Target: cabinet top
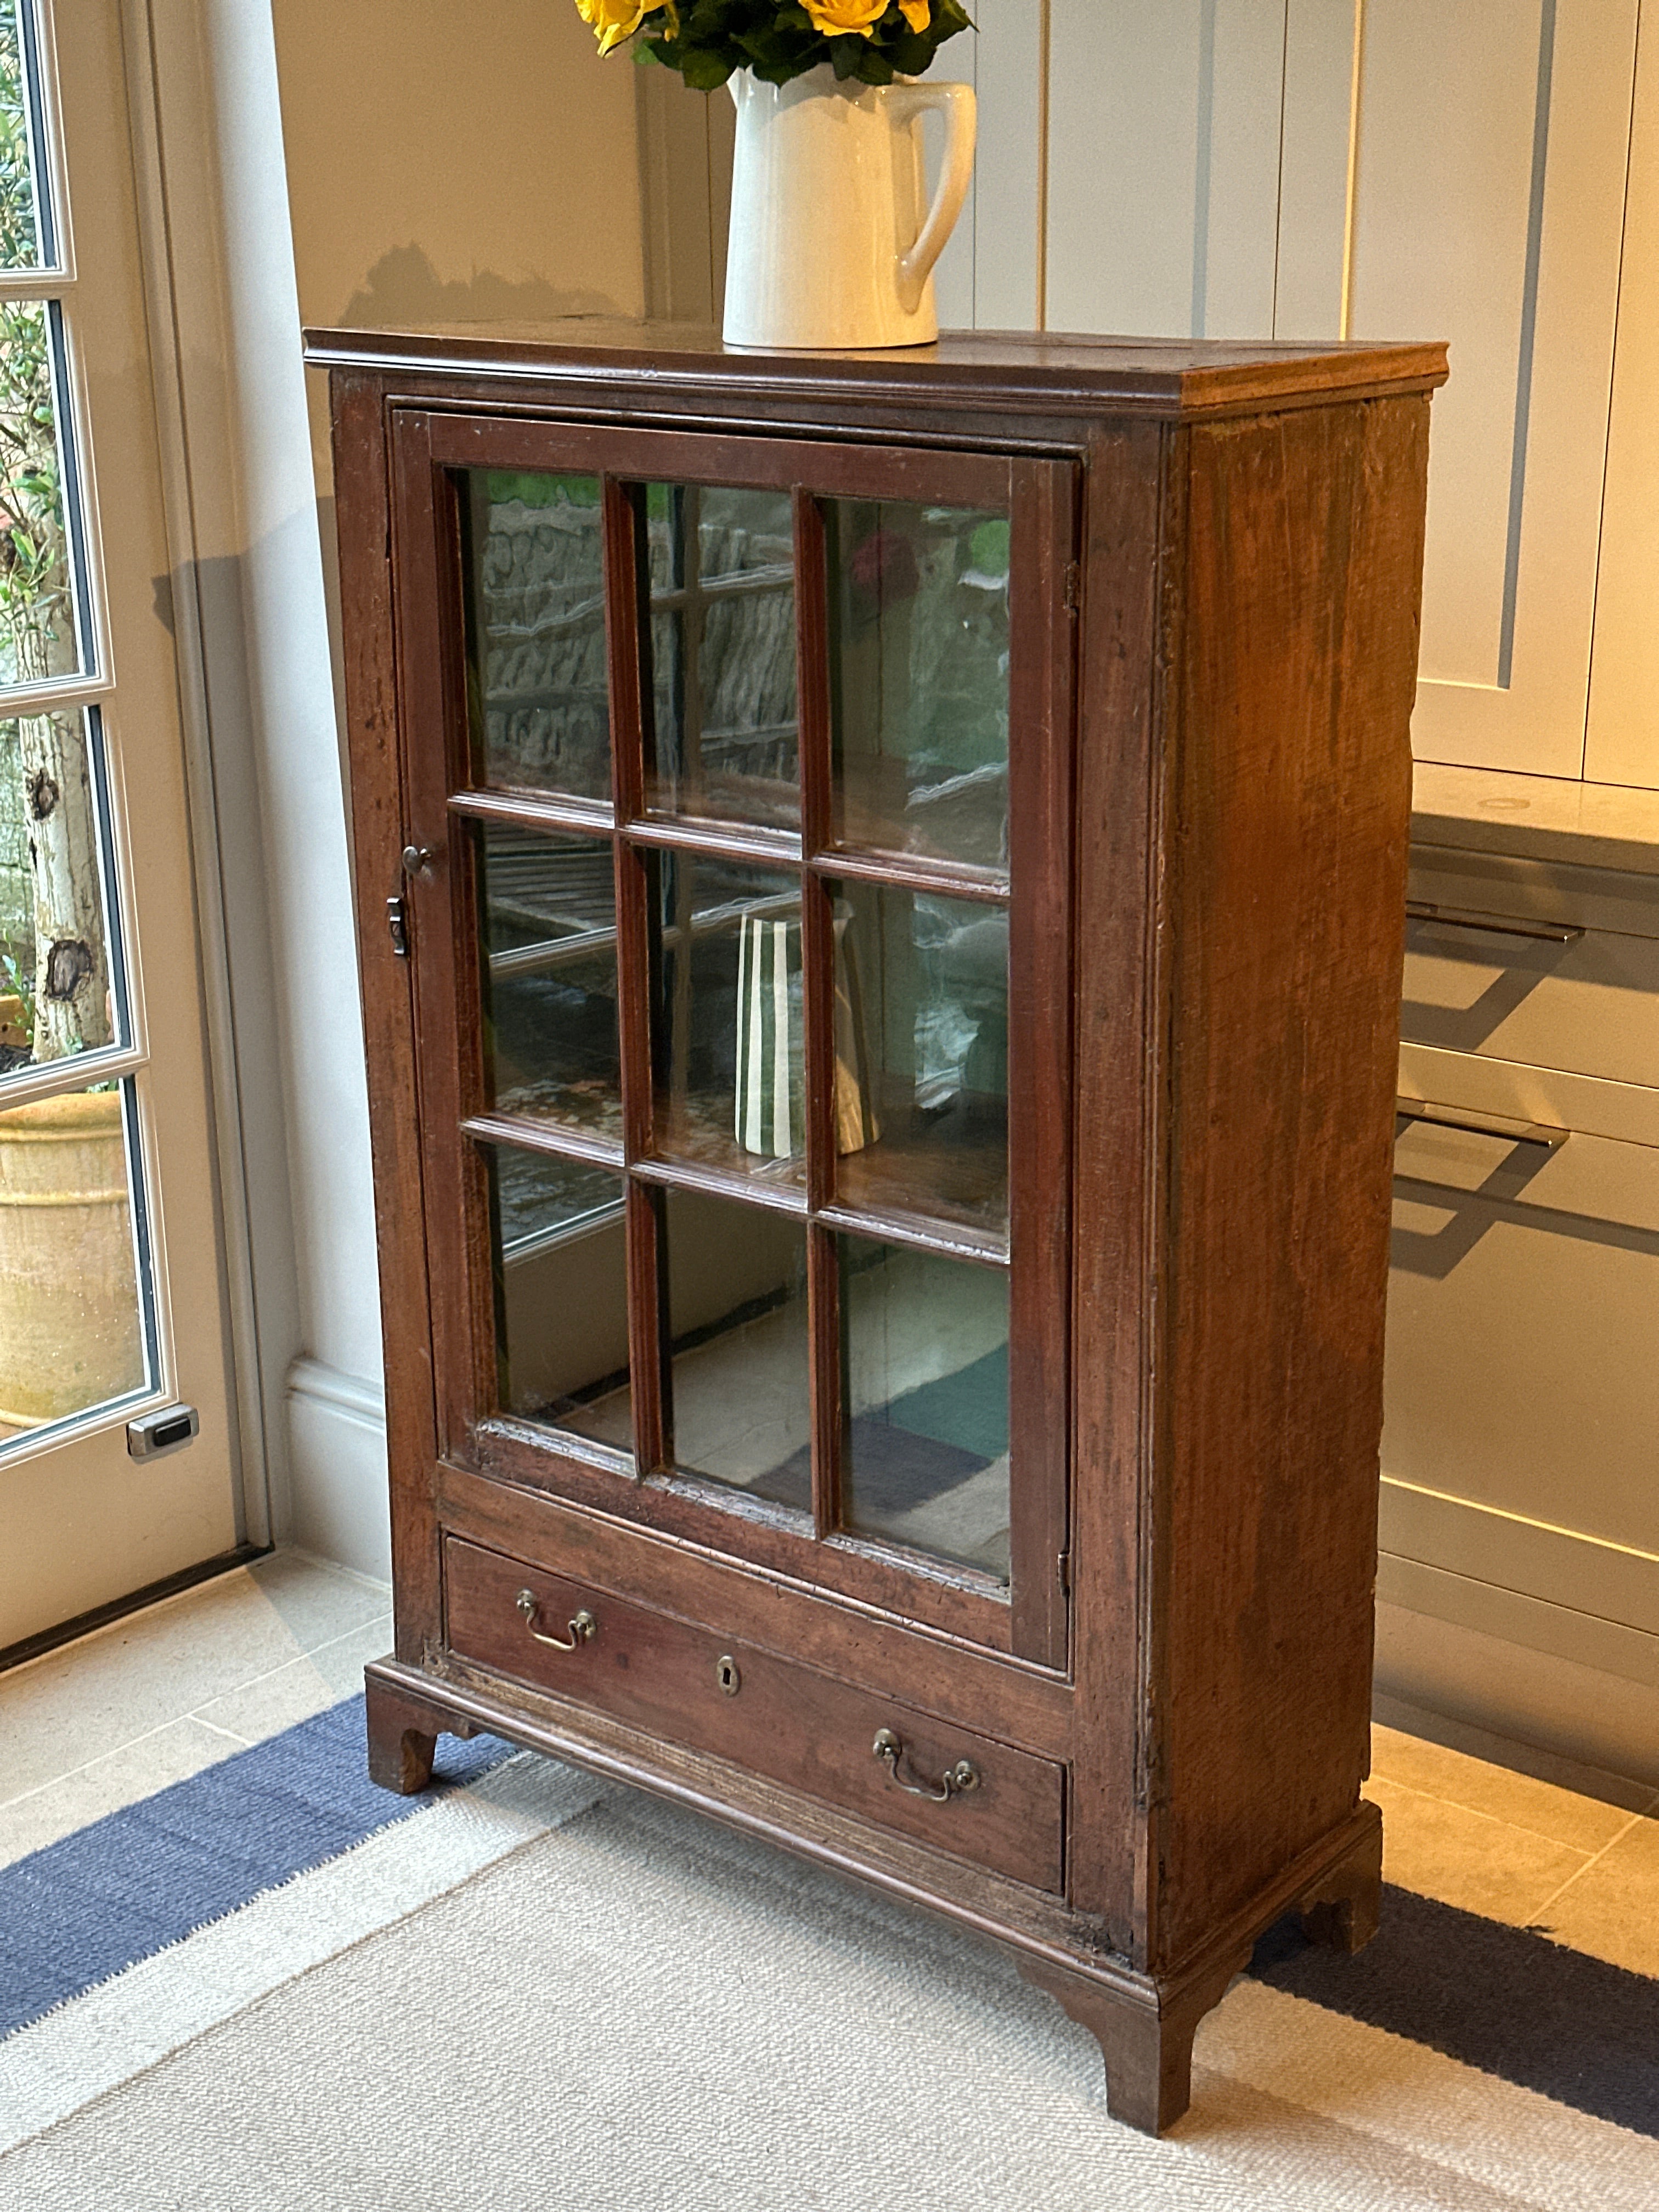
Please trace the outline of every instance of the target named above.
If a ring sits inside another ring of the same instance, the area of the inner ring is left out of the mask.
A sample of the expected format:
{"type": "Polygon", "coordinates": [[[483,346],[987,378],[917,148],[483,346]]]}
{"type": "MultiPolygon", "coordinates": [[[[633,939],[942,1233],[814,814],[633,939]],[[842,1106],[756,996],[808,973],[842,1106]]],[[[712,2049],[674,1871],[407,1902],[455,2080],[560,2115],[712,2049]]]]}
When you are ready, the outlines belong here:
{"type": "Polygon", "coordinates": [[[417,331],[313,328],[306,332],[307,360],[315,366],[489,383],[574,385],[597,380],[619,392],[669,394],[719,388],[731,399],[770,402],[809,397],[878,403],[884,413],[908,404],[1030,412],[1149,415],[1174,420],[1254,412],[1367,395],[1431,390],[1448,374],[1444,343],[1299,343],[1165,340],[1060,333],[948,332],[930,346],[858,352],[780,352],[726,349],[714,329],[689,325],[580,319],[539,324],[438,324],[417,331]]]}

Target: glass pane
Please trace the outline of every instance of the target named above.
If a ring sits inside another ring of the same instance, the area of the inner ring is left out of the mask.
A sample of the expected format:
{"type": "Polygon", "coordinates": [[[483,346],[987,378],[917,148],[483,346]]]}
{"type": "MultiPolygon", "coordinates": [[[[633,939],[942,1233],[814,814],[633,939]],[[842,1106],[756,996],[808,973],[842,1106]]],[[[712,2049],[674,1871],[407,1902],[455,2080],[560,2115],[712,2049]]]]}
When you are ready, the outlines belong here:
{"type": "Polygon", "coordinates": [[[147,1319],[141,1299],[125,1085],[112,1084],[0,1110],[0,1440],[153,1388],[147,1319]]]}
{"type": "Polygon", "coordinates": [[[622,1141],[613,855],[610,840],[547,836],[488,824],[481,831],[480,907],[484,965],[484,1048],[486,1095],[495,1110],[572,1126],[622,1141]]]}
{"type": "Polygon", "coordinates": [[[807,1510],[811,1510],[809,1365],[806,1292],[806,1234],[804,1223],[768,1210],[674,1189],[667,1197],[673,1428],[677,1466],[807,1510]]]}
{"type": "Polygon", "coordinates": [[[57,311],[44,302],[0,301],[0,684],[28,684],[77,672],[82,666],[74,573],[66,528],[57,363],[61,344],[57,311]]]}
{"type": "Polygon", "coordinates": [[[799,818],[793,517],[787,493],[654,484],[645,488],[650,590],[655,757],[648,781],[648,803],[659,811],[797,829],[799,818]]]}
{"type": "Polygon", "coordinates": [[[59,714],[0,721],[0,1091],[7,1073],[123,1041],[119,991],[112,975],[106,892],[105,839],[96,717],[59,714]]]}
{"type": "Polygon", "coordinates": [[[905,502],[825,501],[830,590],[836,836],[848,845],[945,858],[1006,871],[1007,863],[1009,715],[1009,522],[1006,515],[905,502]]]}
{"type": "Polygon", "coordinates": [[[610,802],[611,775],[599,484],[596,478],[471,471],[465,477],[466,579],[470,696],[476,774],[486,785],[538,790],[610,802]]]}
{"type": "Polygon", "coordinates": [[[1007,1221],[1007,1042],[1008,921],[1005,908],[878,884],[846,884],[837,902],[838,1196],[848,1206],[906,1211],[1006,1235],[1007,1221]]]}
{"type": "Polygon", "coordinates": [[[1008,1280],[1004,1270],[852,1237],[841,1237],[840,1249],[846,1412],[842,1486],[845,1525],[992,1572],[1006,1582],[1009,1571],[1008,1280]]]}
{"type": "Polygon", "coordinates": [[[33,28],[23,20],[23,0],[0,0],[0,266],[9,270],[41,267],[49,257],[44,237],[33,132],[31,128],[30,71],[23,42],[33,28]]]}
{"type": "Polygon", "coordinates": [[[496,1291],[499,1402],[501,1410],[632,1452],[623,1179],[604,1170],[507,1146],[480,1146],[489,1168],[491,1222],[496,1291]]]}
{"type": "Polygon", "coordinates": [[[700,1160],[767,1180],[799,1182],[805,1171],[801,896],[797,877],[688,854],[665,853],[658,861],[661,950],[655,1011],[656,1150],[665,1157],[700,1160]]]}

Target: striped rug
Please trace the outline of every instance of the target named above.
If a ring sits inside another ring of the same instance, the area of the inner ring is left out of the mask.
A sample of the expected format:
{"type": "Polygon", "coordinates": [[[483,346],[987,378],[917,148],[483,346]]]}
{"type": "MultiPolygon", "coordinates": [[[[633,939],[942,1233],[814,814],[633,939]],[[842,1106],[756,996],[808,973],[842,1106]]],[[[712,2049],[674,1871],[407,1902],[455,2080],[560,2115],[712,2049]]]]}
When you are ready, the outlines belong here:
{"type": "Polygon", "coordinates": [[[1530,1935],[1391,1890],[1381,1936],[1360,1959],[1340,1960],[1277,1934],[1200,2032],[1192,2112],[1157,2144],[1109,2119],[1095,2045],[984,1944],[690,1815],[492,1743],[444,1744],[443,1787],[420,1800],[394,1800],[364,1784],[362,1704],[356,1699],[0,1871],[0,2207],[6,2212],[346,2212],[438,2207],[651,2212],[1394,2212],[1394,2207],[1653,2209],[1659,2203],[1659,1986],[1530,1935]]]}

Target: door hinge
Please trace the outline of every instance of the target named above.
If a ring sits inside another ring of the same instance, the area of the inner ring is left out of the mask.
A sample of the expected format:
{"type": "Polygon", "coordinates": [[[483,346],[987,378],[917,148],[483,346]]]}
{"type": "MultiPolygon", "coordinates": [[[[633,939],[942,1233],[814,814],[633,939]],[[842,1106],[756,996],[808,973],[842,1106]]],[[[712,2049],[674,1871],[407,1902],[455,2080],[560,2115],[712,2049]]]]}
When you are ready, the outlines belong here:
{"type": "Polygon", "coordinates": [[[403,896],[392,896],[386,900],[386,919],[394,956],[401,959],[408,959],[410,952],[407,905],[403,896]]]}
{"type": "Polygon", "coordinates": [[[1079,564],[1074,562],[1066,567],[1063,577],[1063,605],[1068,612],[1076,615],[1080,610],[1081,574],[1079,564]]]}
{"type": "Polygon", "coordinates": [[[1069,1596],[1071,1589],[1070,1559],[1069,1548],[1060,1551],[1056,1563],[1058,1584],[1062,1594],[1069,1596]]]}

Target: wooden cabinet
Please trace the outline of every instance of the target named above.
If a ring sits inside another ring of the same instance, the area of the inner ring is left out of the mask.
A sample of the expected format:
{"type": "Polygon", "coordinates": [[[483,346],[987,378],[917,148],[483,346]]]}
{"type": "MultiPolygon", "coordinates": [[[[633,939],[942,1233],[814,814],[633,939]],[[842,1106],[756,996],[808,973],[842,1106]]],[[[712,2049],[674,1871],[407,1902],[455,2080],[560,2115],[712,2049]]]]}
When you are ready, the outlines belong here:
{"type": "Polygon", "coordinates": [[[665,1793],[943,1911],[1000,1940],[1103,2041],[1114,2111],[1154,2129],[1184,2108],[1194,2023],[1284,1911],[1352,1946],[1375,1920],[1381,1830],[1358,1793],[1366,1763],[1391,1125],[1429,392],[1444,374],[1440,349],[1188,348],[973,339],[869,358],[726,356],[665,330],[545,341],[316,335],[312,358],[331,368],[365,1012],[374,1127],[394,1504],[398,1652],[368,1671],[373,1769],[395,1789],[423,1786],[438,1731],[486,1729],[665,1793]]]}

